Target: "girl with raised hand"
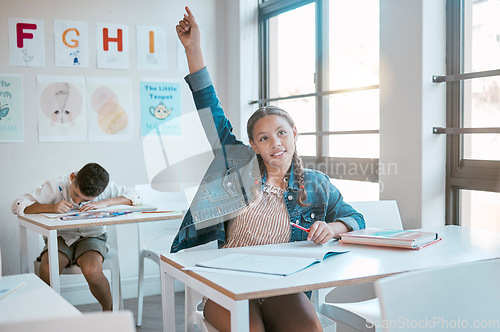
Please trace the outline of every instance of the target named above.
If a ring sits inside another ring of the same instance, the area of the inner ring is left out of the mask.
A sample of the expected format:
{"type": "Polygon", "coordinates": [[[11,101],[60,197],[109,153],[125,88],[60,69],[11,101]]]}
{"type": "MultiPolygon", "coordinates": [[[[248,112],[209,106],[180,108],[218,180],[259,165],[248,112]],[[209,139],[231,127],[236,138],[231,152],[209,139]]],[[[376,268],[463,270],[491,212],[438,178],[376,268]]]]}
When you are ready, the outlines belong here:
{"type": "MultiPolygon", "coordinates": [[[[304,240],[312,241],[320,245],[338,237],[341,233],[366,227],[363,217],[344,201],[339,191],[332,185],[328,176],[315,170],[304,169],[296,150],[297,130],[290,115],[278,107],[268,106],[257,109],[247,122],[247,131],[250,147],[237,139],[232,132],[232,126],[223,111],[204,62],[201,46],[200,29],[192,12],[186,6],[186,14],[176,27],[177,34],[185,49],[190,73],[186,78],[207,136],[216,157],[209,168],[172,244],[172,252],[217,240],[220,248],[273,244],[304,240]],[[291,222],[309,229],[309,234],[290,225],[291,222]]],[[[307,293],[298,293],[287,295],[263,298],[249,301],[250,331],[321,331],[321,326],[307,293]]],[[[219,331],[230,331],[230,315],[228,311],[209,299],[204,299],[204,316],[219,331]]]]}

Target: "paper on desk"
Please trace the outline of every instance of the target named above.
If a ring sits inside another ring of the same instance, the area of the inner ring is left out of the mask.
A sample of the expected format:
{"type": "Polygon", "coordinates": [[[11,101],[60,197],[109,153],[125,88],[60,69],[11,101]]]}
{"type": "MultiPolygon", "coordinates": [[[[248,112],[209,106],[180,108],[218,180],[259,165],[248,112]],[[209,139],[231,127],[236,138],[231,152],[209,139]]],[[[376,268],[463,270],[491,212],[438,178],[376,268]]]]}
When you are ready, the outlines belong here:
{"type": "Polygon", "coordinates": [[[245,276],[262,278],[273,279],[279,279],[283,278],[283,276],[267,274],[261,274],[257,273],[240,271],[226,270],[217,269],[197,266],[191,266],[183,268],[183,270],[207,273],[213,273],[230,275],[245,276]]]}

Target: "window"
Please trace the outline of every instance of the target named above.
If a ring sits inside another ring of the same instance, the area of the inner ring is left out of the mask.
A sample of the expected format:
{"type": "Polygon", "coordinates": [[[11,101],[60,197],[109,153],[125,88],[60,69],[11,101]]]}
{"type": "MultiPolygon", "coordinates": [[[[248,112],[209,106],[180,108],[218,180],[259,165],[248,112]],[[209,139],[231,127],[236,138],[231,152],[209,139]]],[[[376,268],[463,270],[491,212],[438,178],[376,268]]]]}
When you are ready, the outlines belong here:
{"type": "Polygon", "coordinates": [[[371,0],[261,0],[259,7],[260,63],[261,73],[260,99],[253,103],[276,105],[288,111],[295,121],[300,135],[297,148],[306,167],[320,170],[328,174],[347,200],[379,200],[378,172],[379,140],[379,2],[371,0]]]}
{"type": "Polygon", "coordinates": [[[495,13],[500,12],[500,0],[448,0],[447,5],[448,34],[447,39],[447,76],[441,77],[439,81],[447,81],[447,127],[441,132],[448,134],[447,139],[447,223],[500,231],[500,221],[497,216],[500,209],[499,193],[500,188],[500,25],[495,13]]]}

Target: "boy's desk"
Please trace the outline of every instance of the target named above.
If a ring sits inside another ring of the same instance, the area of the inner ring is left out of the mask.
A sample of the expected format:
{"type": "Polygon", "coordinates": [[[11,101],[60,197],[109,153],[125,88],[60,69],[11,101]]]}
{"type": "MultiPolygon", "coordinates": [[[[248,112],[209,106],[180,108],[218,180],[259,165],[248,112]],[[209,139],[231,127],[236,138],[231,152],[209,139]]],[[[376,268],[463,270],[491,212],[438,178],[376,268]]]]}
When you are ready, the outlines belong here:
{"type": "MultiPolygon", "coordinates": [[[[192,289],[210,298],[231,312],[231,331],[248,331],[249,325],[248,300],[264,297],[275,296],[345,285],[371,282],[383,277],[404,272],[480,260],[500,258],[500,233],[477,230],[456,226],[444,226],[425,229],[438,232],[442,236],[443,240],[417,251],[374,246],[338,244],[338,242],[331,242],[325,245],[336,249],[349,250],[350,252],[328,258],[321,263],[286,277],[270,278],[207,272],[185,271],[182,267],[190,267],[200,262],[215,258],[238,250],[238,248],[200,251],[186,251],[173,254],[163,254],[161,264],[163,321],[164,330],[175,331],[174,278],[186,284],[186,293],[192,289]]],[[[276,245],[280,246],[295,247],[299,250],[306,250],[312,243],[303,241],[276,245]]]]}
{"type": "Polygon", "coordinates": [[[5,276],[1,277],[1,281],[12,283],[25,283],[23,286],[9,294],[0,300],[0,330],[2,330],[2,324],[12,323],[34,319],[47,319],[59,317],[77,316],[81,315],[80,311],[63,298],[34,274],[22,274],[20,275],[5,276]]]}
{"type": "Polygon", "coordinates": [[[51,286],[56,292],[60,293],[60,286],[58,260],[57,230],[81,228],[96,226],[114,225],[132,223],[180,219],[182,216],[180,211],[174,211],[163,213],[144,213],[136,212],[124,215],[107,218],[102,218],[62,221],[57,218],[48,218],[39,214],[27,214],[18,216],[18,220],[20,228],[21,273],[27,273],[29,269],[28,254],[27,229],[31,230],[47,237],[47,242],[50,280],[51,286]]]}

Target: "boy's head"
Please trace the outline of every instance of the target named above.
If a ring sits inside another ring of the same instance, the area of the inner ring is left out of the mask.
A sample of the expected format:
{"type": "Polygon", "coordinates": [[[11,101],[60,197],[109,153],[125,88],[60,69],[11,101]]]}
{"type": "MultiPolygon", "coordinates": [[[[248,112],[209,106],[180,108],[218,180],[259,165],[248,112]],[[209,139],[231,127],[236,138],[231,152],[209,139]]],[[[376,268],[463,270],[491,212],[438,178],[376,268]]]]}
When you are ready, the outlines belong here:
{"type": "Polygon", "coordinates": [[[84,166],[77,174],[73,173],[71,174],[70,179],[72,181],[71,190],[71,195],[74,202],[79,204],[79,203],[92,200],[103,192],[108,184],[109,180],[109,174],[103,167],[96,163],[89,163],[84,166]]]}

